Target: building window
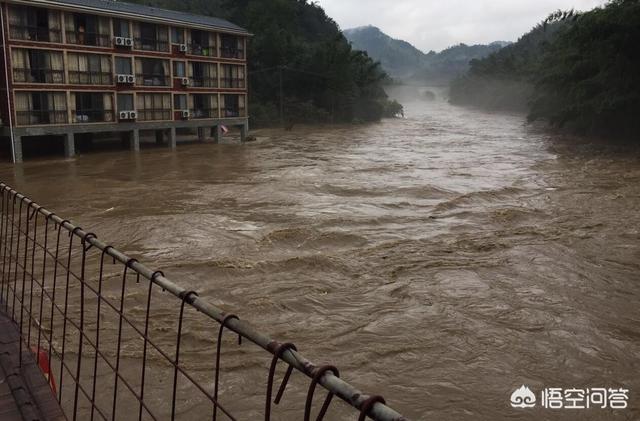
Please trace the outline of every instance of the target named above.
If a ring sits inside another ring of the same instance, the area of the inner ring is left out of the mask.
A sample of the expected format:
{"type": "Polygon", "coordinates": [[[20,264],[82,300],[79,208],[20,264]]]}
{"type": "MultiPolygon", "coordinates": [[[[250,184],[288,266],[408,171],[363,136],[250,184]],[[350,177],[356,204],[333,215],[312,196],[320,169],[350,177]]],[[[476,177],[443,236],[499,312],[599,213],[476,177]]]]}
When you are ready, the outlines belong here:
{"type": "Polygon", "coordinates": [[[133,75],[133,70],[132,61],[130,57],[115,57],[115,73],[121,75],[119,74],[126,75],[133,75]]]}
{"type": "Polygon", "coordinates": [[[138,117],[138,121],[168,120],[172,120],[171,94],[139,93],[136,97],[138,117]]]}
{"type": "Polygon", "coordinates": [[[106,47],[111,46],[109,22],[109,18],[86,14],[74,13],[69,13],[65,15],[65,28],[67,42],[71,44],[106,47]]]}
{"type": "Polygon", "coordinates": [[[117,96],[117,107],[118,111],[133,111],[135,110],[134,105],[134,95],[132,94],[124,94],[118,93],[117,96]]]}
{"type": "Polygon", "coordinates": [[[174,44],[183,44],[185,43],[185,39],[184,30],[183,28],[172,27],[171,34],[171,42],[174,44]]]}
{"type": "Polygon", "coordinates": [[[188,108],[187,99],[187,95],[185,94],[175,94],[174,97],[174,109],[177,110],[187,110],[188,108]]]}
{"type": "Polygon", "coordinates": [[[75,106],[72,112],[74,123],[83,123],[110,122],[114,120],[112,102],[112,95],[109,93],[82,92],[71,93],[71,104],[75,106]]]}
{"type": "Polygon", "coordinates": [[[9,28],[10,38],[20,40],[61,43],[61,28],[60,13],[56,11],[33,7],[11,5],[9,9],[9,28]]]}
{"type": "Polygon", "coordinates": [[[232,65],[225,65],[227,64],[221,66],[221,84],[223,88],[245,88],[245,71],[244,66],[232,65]]]}
{"type": "Polygon", "coordinates": [[[244,42],[243,38],[235,36],[229,35],[221,35],[221,57],[227,58],[244,59],[244,42]]]}
{"type": "Polygon", "coordinates": [[[190,62],[190,77],[192,82],[192,86],[197,87],[218,87],[217,64],[206,63],[200,62],[190,62]]]}
{"type": "Polygon", "coordinates": [[[139,57],[135,59],[136,61],[136,80],[138,85],[149,86],[169,86],[170,79],[169,70],[169,60],[145,58],[139,58],[139,57]]]}
{"type": "Polygon", "coordinates": [[[189,45],[189,53],[193,55],[197,55],[214,57],[217,56],[216,39],[216,34],[209,32],[197,30],[190,30],[191,37],[191,41],[189,45]]]}
{"type": "Polygon", "coordinates": [[[226,94],[221,96],[222,102],[222,117],[244,117],[246,114],[245,99],[245,95],[238,95],[226,94]]]}
{"type": "Polygon", "coordinates": [[[62,92],[16,92],[15,97],[16,121],[17,125],[64,124],[68,122],[67,103],[66,93],[62,92]]]}
{"type": "Polygon", "coordinates": [[[136,49],[143,50],[169,52],[169,36],[168,27],[162,25],[158,25],[150,23],[140,22],[136,22],[134,25],[134,44],[136,49]]]}
{"type": "Polygon", "coordinates": [[[177,61],[175,61],[173,67],[174,77],[186,77],[186,66],[185,62],[177,61]]]}
{"type": "Polygon", "coordinates": [[[48,50],[33,49],[12,49],[12,56],[13,80],[16,83],[49,83],[60,84],[64,83],[64,78],[63,57],[62,53],[48,50]]]}
{"type": "Polygon", "coordinates": [[[191,96],[192,106],[190,112],[191,116],[196,119],[201,118],[203,119],[208,118],[218,118],[218,99],[217,95],[205,94],[195,94],[191,96]]]}
{"type": "Polygon", "coordinates": [[[129,38],[131,37],[130,30],[130,25],[129,21],[120,19],[113,19],[113,32],[115,37],[124,37],[129,38]]]}
{"type": "Polygon", "coordinates": [[[68,53],[68,67],[69,83],[73,84],[96,85],[113,85],[113,78],[111,62],[111,57],[106,55],[75,53],[68,53]]]}

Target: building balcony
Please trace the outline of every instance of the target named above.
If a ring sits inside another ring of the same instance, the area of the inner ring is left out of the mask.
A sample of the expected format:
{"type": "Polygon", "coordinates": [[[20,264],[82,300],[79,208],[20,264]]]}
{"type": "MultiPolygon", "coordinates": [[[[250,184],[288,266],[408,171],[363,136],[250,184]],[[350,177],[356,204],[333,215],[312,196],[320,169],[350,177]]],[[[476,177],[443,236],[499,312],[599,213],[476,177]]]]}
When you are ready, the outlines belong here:
{"type": "Polygon", "coordinates": [[[146,121],[167,120],[172,120],[172,109],[140,109],[136,111],[138,115],[137,121],[146,121]]]}
{"type": "Polygon", "coordinates": [[[76,110],[72,111],[73,119],[73,123],[89,123],[106,122],[110,122],[114,121],[114,115],[113,111],[109,110],[99,109],[86,109],[84,110],[76,110]]]}
{"type": "Polygon", "coordinates": [[[84,32],[72,31],[66,30],[66,39],[67,43],[72,44],[90,46],[107,47],[111,47],[112,42],[111,38],[109,34],[103,34],[91,32],[84,32]]]}
{"type": "Polygon", "coordinates": [[[78,71],[68,71],[69,79],[69,84],[95,85],[113,85],[113,76],[111,72],[100,72],[78,71]]]}
{"type": "Polygon", "coordinates": [[[217,88],[218,86],[218,81],[217,77],[194,77],[190,78],[192,87],[202,87],[217,88]]]}
{"type": "Polygon", "coordinates": [[[66,110],[59,111],[39,110],[32,110],[28,111],[16,111],[16,124],[24,126],[32,125],[55,124],[64,124],[68,122],[68,114],[66,110]]]}
{"type": "Polygon", "coordinates": [[[231,107],[224,107],[226,108],[222,108],[222,117],[225,118],[242,117],[246,116],[246,109],[242,107],[237,108],[231,107]]]}
{"type": "Polygon", "coordinates": [[[190,112],[190,118],[195,119],[203,119],[218,118],[218,108],[200,108],[196,109],[191,109],[190,112]]]}
{"type": "Polygon", "coordinates": [[[164,74],[145,74],[137,73],[136,76],[136,84],[143,86],[170,86],[170,77],[164,74]]]}
{"type": "Polygon", "coordinates": [[[168,41],[161,41],[156,39],[146,38],[134,38],[134,45],[135,49],[149,51],[170,52],[170,45],[168,41]]]}
{"type": "Polygon", "coordinates": [[[62,70],[41,69],[19,68],[13,68],[13,79],[14,83],[37,83],[60,84],[64,84],[64,71],[62,70]]]}
{"type": "Polygon", "coordinates": [[[189,54],[194,55],[204,56],[211,57],[217,57],[217,50],[216,46],[204,46],[196,43],[192,43],[188,45],[189,50],[189,54]]]}
{"type": "Polygon", "coordinates": [[[224,77],[220,79],[222,88],[232,88],[241,89],[245,87],[245,80],[240,78],[228,78],[224,77]]]}
{"type": "Polygon", "coordinates": [[[228,48],[222,47],[221,50],[221,57],[223,58],[244,59],[245,55],[244,54],[244,50],[236,48],[228,48]]]}
{"type": "Polygon", "coordinates": [[[57,29],[50,29],[46,27],[22,25],[10,25],[10,39],[29,41],[61,43],[61,30],[57,29]]]}

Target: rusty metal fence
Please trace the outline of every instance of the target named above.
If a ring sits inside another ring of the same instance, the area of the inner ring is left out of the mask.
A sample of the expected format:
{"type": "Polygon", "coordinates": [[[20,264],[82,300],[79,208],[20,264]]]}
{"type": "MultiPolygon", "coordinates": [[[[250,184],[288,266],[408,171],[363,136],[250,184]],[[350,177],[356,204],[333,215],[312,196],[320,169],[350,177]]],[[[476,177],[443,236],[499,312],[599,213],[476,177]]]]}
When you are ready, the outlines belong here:
{"type": "Polygon", "coordinates": [[[406,419],[387,405],[382,397],[363,393],[341,378],[338,369],[331,365],[315,365],[303,356],[292,343],[280,343],[259,332],[248,323],[208,302],[195,291],[186,290],[169,280],[163,272],[152,270],[115,248],[100,241],[95,233],[88,232],[51,212],[4,184],[0,182],[0,263],[1,269],[0,308],[16,323],[22,338],[21,345],[30,351],[48,377],[54,394],[69,420],[91,420],[230,419],[312,419],[321,420],[328,412],[334,395],[344,401],[339,408],[331,408],[339,419],[394,421],[406,419]],[[238,373],[227,373],[220,360],[232,361],[240,352],[243,362],[236,371],[251,373],[244,382],[238,381],[238,373]],[[237,334],[238,344],[223,345],[225,328],[237,334]],[[326,397],[314,404],[318,384],[327,390],[326,397]],[[259,360],[265,349],[272,355],[263,365],[259,360]],[[261,402],[259,410],[248,410],[249,402],[261,402]],[[243,341],[258,345],[253,352],[247,351],[243,341]],[[295,369],[304,375],[292,376],[295,369]],[[246,365],[248,357],[256,360],[246,365]]]}

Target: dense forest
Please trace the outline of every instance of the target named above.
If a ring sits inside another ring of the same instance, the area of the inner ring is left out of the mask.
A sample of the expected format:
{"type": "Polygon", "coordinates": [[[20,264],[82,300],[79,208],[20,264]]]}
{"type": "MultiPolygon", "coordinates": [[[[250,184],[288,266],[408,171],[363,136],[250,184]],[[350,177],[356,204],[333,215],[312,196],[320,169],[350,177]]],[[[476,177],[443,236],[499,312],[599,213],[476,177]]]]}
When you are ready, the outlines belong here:
{"type": "Polygon", "coordinates": [[[640,126],[637,116],[640,111],[640,58],[638,54],[640,42],[640,0],[613,0],[603,7],[584,13],[556,12],[515,43],[481,60],[474,60],[468,73],[452,82],[450,96],[451,103],[498,109],[520,109],[528,112],[529,121],[542,120],[557,128],[563,128],[582,135],[609,135],[619,137],[637,136],[640,126]]]}
{"type": "Polygon", "coordinates": [[[253,34],[248,47],[249,64],[250,112],[252,125],[262,126],[279,122],[281,79],[284,102],[284,121],[289,122],[345,122],[376,121],[383,117],[391,117],[402,113],[402,106],[394,101],[389,101],[382,87],[389,79],[381,67],[363,52],[353,50],[335,22],[317,4],[303,0],[126,0],[131,2],[170,9],[224,18],[247,29],[253,34]]]}

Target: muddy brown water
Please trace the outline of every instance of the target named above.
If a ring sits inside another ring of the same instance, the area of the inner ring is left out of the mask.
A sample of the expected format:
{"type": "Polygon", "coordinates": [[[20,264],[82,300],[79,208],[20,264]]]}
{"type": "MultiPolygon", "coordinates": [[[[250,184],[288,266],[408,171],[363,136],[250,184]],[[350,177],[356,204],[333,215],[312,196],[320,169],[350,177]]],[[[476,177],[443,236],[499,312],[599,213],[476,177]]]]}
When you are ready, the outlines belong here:
{"type": "MultiPolygon", "coordinates": [[[[0,178],[43,205],[97,234],[103,240],[165,272],[172,279],[236,313],[276,339],[293,341],[313,361],[335,363],[346,380],[367,392],[383,394],[392,408],[415,420],[570,419],[640,419],[640,152],[637,148],[563,138],[526,125],[522,116],[487,113],[453,107],[442,100],[424,101],[417,87],[394,91],[404,100],[407,118],[368,125],[257,131],[258,142],[241,145],[196,144],[179,147],[176,152],[160,149],[87,154],[72,160],[47,159],[0,167],[0,178]],[[524,383],[538,392],[545,387],[622,387],[630,389],[629,410],[515,410],[508,405],[511,392],[524,383]]],[[[227,397],[245,420],[262,418],[263,389],[250,390],[250,383],[263,383],[269,356],[258,352],[232,358],[225,369],[227,397]]],[[[327,419],[356,419],[355,413],[337,404],[327,419]]],[[[208,410],[190,409],[188,401],[180,414],[189,419],[207,419],[208,410]]],[[[307,390],[303,381],[284,398],[301,401],[307,390]]],[[[183,356],[196,370],[203,366],[196,351],[183,356]]],[[[160,323],[175,319],[175,310],[159,311],[160,323]]],[[[286,410],[277,419],[301,419],[300,412],[286,410]]],[[[216,334],[195,330],[187,341],[216,334]]]]}

